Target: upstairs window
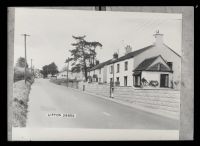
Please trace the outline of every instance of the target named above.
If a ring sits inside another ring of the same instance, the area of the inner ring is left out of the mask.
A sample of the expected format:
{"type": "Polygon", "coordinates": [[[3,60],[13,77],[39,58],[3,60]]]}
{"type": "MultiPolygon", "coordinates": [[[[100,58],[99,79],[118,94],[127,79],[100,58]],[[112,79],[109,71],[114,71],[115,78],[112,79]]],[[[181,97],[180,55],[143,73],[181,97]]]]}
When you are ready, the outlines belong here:
{"type": "Polygon", "coordinates": [[[110,74],[114,73],[113,72],[113,65],[111,65],[110,68],[110,74]]]}
{"type": "Polygon", "coordinates": [[[172,70],[173,64],[172,62],[167,62],[167,63],[171,70],[172,70]]]}
{"type": "Polygon", "coordinates": [[[128,70],[128,61],[126,61],[125,64],[125,71],[128,70]]]}
{"type": "Polygon", "coordinates": [[[117,73],[119,73],[120,67],[119,63],[118,65],[117,63],[117,73]]]}

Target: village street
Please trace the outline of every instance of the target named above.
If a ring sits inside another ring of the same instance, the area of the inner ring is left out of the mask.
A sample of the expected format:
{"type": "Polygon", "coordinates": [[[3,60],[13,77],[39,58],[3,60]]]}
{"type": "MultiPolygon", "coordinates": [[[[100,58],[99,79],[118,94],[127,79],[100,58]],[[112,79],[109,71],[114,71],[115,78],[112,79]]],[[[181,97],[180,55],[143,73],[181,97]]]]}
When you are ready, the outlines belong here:
{"type": "Polygon", "coordinates": [[[124,128],[149,129],[164,129],[169,130],[171,129],[178,130],[178,121],[166,118],[139,110],[107,100],[94,96],[86,94],[81,91],[79,91],[59,85],[50,82],[49,79],[35,79],[30,92],[28,106],[28,113],[27,128],[37,127],[48,128],[86,128],[117,128],[115,129],[124,128]],[[65,116],[68,114],[68,117],[65,116]]]}

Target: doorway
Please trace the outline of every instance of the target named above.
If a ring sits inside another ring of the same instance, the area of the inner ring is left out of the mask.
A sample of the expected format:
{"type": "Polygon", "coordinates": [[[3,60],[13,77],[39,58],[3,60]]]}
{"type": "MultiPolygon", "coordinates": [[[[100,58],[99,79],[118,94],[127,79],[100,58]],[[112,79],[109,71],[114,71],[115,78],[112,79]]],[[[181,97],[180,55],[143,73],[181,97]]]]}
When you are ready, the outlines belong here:
{"type": "Polygon", "coordinates": [[[167,74],[160,74],[160,87],[169,87],[169,75],[167,74]]]}

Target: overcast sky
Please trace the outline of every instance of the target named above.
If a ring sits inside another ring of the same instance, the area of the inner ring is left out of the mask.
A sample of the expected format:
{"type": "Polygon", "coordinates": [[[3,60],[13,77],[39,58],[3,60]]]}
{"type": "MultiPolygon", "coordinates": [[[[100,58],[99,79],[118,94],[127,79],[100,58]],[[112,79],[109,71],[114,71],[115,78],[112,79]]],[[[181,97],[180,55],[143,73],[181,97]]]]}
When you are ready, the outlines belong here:
{"type": "Polygon", "coordinates": [[[55,62],[59,70],[62,68],[67,57],[71,55],[68,50],[73,48],[70,44],[74,42],[72,35],[79,36],[86,35],[86,41],[97,41],[103,44],[102,49],[98,48],[97,51],[97,58],[102,62],[112,58],[112,53],[119,51],[119,56],[124,55],[124,47],[127,45],[131,45],[134,51],[151,44],[155,41],[153,35],[157,29],[164,34],[164,42],[176,52],[181,55],[181,44],[182,22],[182,14],[176,14],[153,13],[121,12],[99,11],[60,10],[50,9],[16,8],[15,13],[15,32],[14,55],[14,59],[15,63],[20,56],[24,57],[24,37],[20,34],[26,33],[30,35],[27,39],[27,59],[29,66],[31,58],[33,59],[33,63],[35,67],[41,69],[45,65],[55,62]]]}

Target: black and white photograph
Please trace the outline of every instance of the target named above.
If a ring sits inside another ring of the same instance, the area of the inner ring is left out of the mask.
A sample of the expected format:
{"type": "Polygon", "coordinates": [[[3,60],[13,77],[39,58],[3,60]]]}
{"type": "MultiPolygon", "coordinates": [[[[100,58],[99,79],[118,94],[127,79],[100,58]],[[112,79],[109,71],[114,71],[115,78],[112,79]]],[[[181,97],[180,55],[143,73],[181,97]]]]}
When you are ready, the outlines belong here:
{"type": "Polygon", "coordinates": [[[12,124],[12,140],[19,140],[90,140],[95,139],[108,140],[113,139],[109,137],[105,138],[108,133],[113,132],[114,134],[121,133],[121,139],[130,140],[134,137],[135,140],[140,139],[148,140],[155,134],[158,140],[161,139],[179,140],[180,114],[181,76],[182,44],[182,13],[133,12],[74,10],[42,8],[15,7],[14,43],[13,85],[12,124]],[[56,139],[51,135],[55,136],[59,129],[62,131],[62,136],[56,139]],[[104,138],[94,138],[97,130],[104,138]],[[88,138],[86,130],[90,131],[90,135],[88,138]],[[42,133],[46,130],[46,134],[42,133]]]}

